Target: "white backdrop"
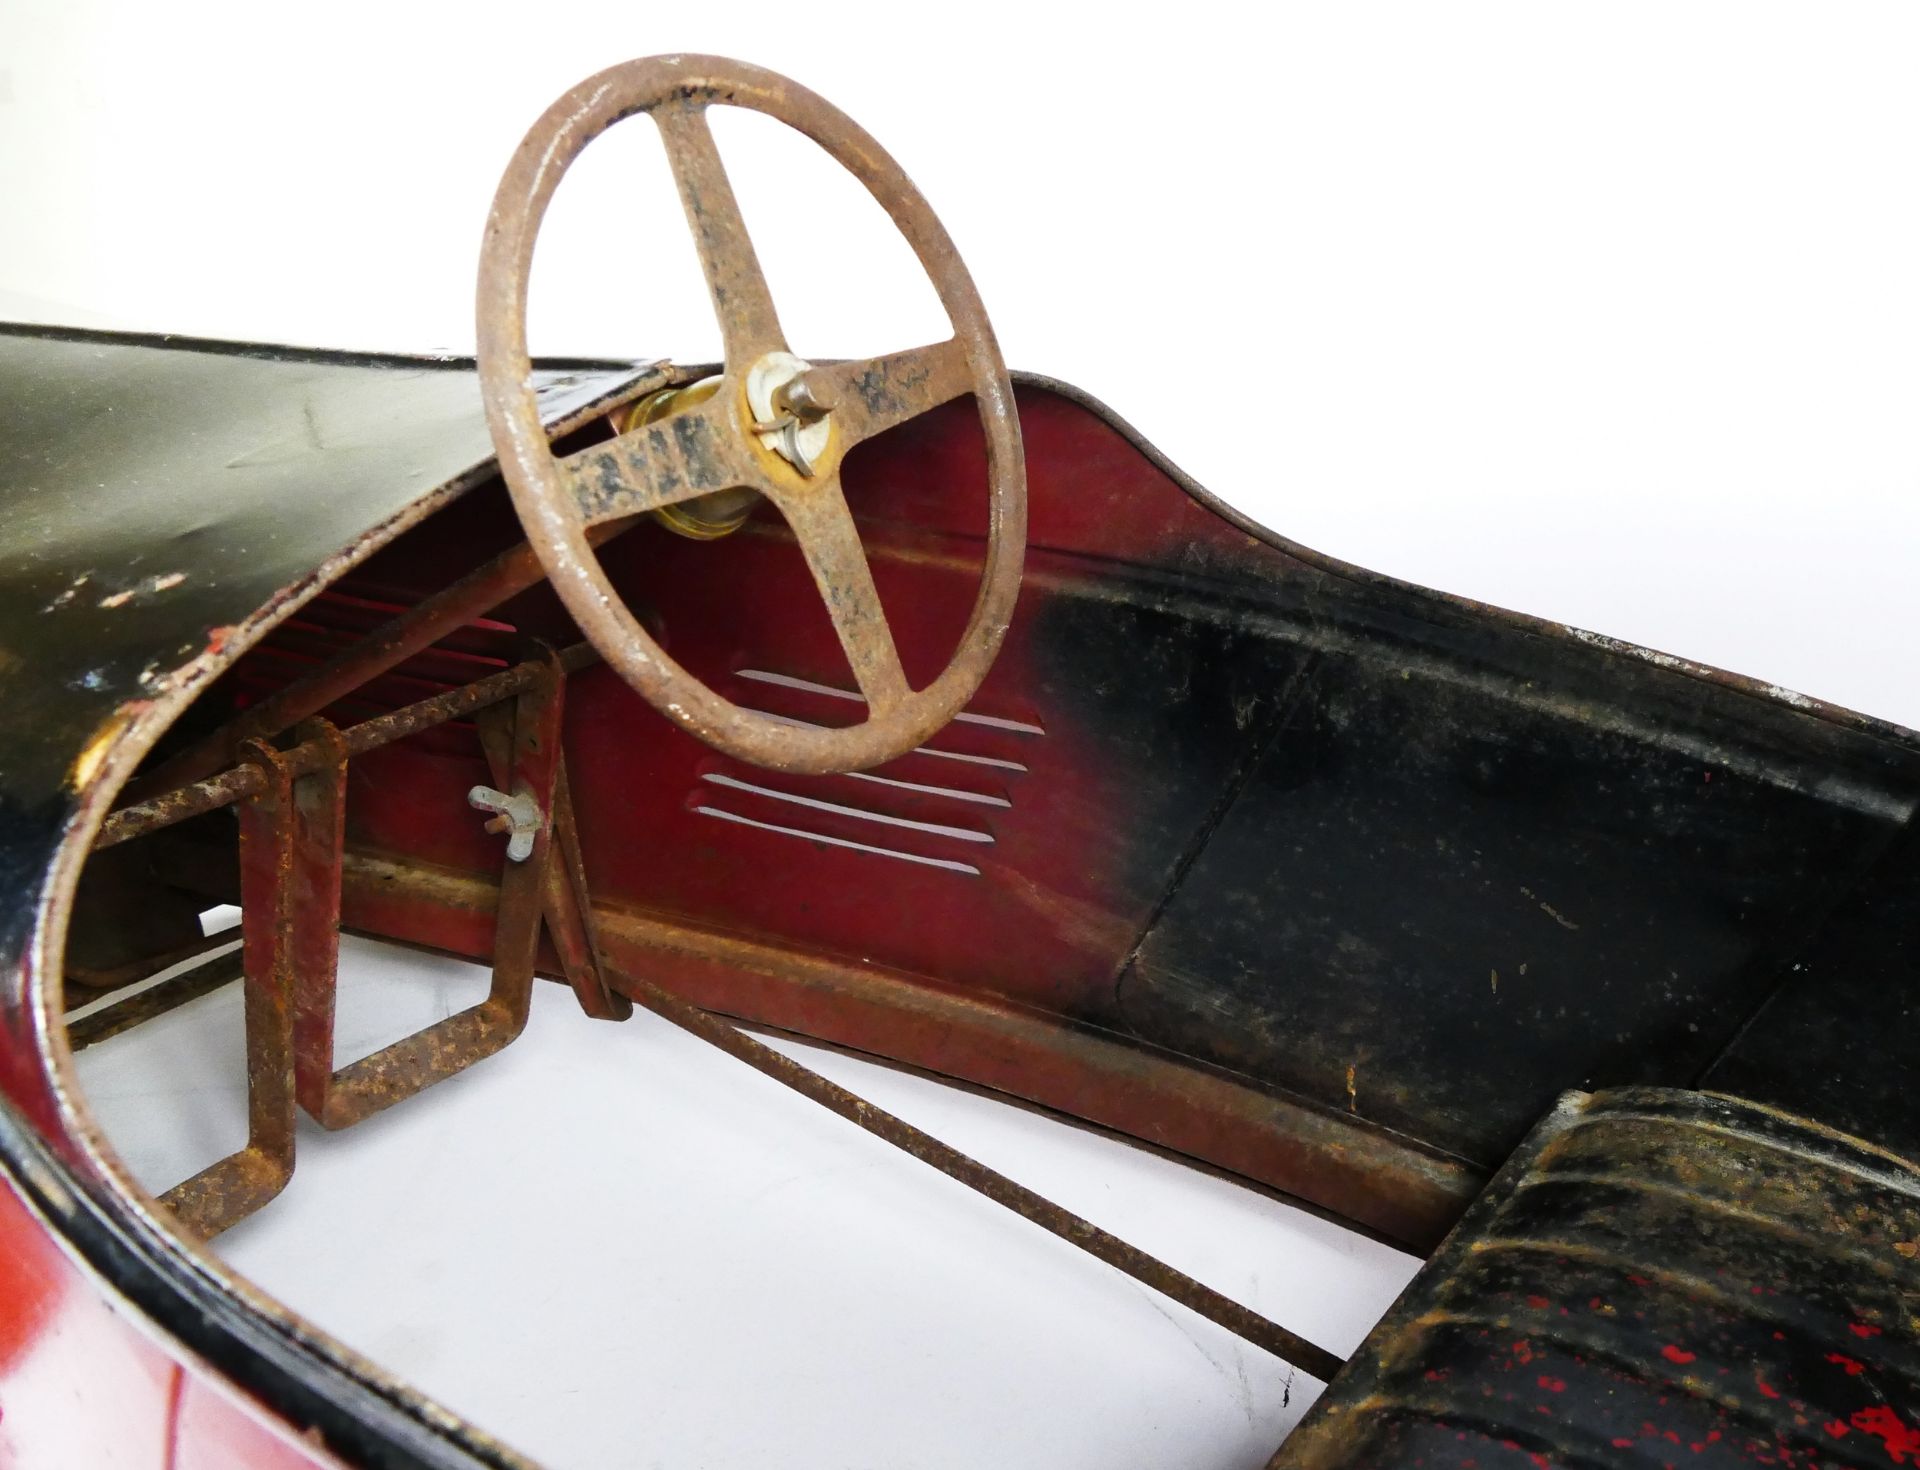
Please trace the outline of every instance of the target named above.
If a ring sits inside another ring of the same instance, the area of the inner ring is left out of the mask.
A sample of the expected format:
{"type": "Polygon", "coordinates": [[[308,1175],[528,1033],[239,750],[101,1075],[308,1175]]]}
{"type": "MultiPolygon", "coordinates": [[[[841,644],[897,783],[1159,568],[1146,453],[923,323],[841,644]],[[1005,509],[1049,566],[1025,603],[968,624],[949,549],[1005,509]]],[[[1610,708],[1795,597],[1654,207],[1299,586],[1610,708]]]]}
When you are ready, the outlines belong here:
{"type": "MultiPolygon", "coordinates": [[[[0,18],[0,312],[346,347],[471,349],[471,277],[483,218],[503,161],[534,115],[579,77],[628,56],[681,49],[737,55],[786,71],[839,103],[890,147],[934,203],[972,264],[1012,364],[1065,377],[1110,401],[1204,483],[1297,541],[1400,576],[1666,649],[1919,725],[1920,685],[1905,654],[1915,616],[1920,383],[1920,12],[1898,4],[1466,4],[1086,6],[634,3],[230,5],[11,0],[0,18]]],[[[596,144],[561,194],[535,283],[535,348],[704,358],[715,342],[655,138],[636,120],[596,144]]],[[[719,130],[797,351],[827,356],[926,340],[939,322],[902,246],[833,166],[776,125],[735,117],[719,130]]]]}
{"type": "MultiPolygon", "coordinates": [[[[1012,364],[1068,378],[1107,400],[1222,496],[1304,544],[1389,573],[1655,646],[1920,725],[1920,684],[1907,653],[1917,604],[1920,360],[1920,13],[1906,7],[1678,3],[1109,7],[611,3],[277,6],[14,1],[0,8],[0,316],[364,348],[471,350],[472,265],[497,173],[528,123],[567,85],[617,59],[676,49],[730,53],[786,71],[839,103],[893,150],[939,210],[974,269],[1012,364]]],[[[1270,1363],[1125,1295],[1090,1317],[1084,1291],[979,1329],[1053,1356],[1060,1378],[966,1341],[966,1323],[1023,1305],[1056,1259],[1017,1232],[994,1246],[940,1197],[911,1215],[923,1266],[881,1261],[896,1200],[831,1122],[768,1121],[724,1058],[690,1059],[637,1023],[593,1074],[595,1109],[645,1118],[618,1197],[652,1212],[621,1246],[635,1305],[610,1315],[590,1270],[564,1293],[550,1263],[529,1270],[475,1331],[561,1331],[576,1307],[588,1331],[647,1336],[672,1371],[639,1387],[599,1381],[588,1405],[527,1392],[537,1344],[431,1340],[426,1273],[518,1244],[449,1191],[446,1224],[406,1235],[426,1265],[380,1267],[350,1220],[279,1239],[268,1217],[232,1244],[246,1270],[491,1426],[562,1463],[714,1463],[781,1450],[792,1463],[1048,1463],[1159,1464],[1183,1444],[1208,1463],[1257,1463],[1301,1406],[1270,1363]],[[904,1349],[897,1303],[823,1297],[817,1314],[767,1326],[811,1268],[916,1282],[904,1349]],[[717,1241],[758,1274],[723,1302],[644,1277],[654,1250],[704,1251],[717,1241]],[[771,1214],[727,1158],[745,1137],[802,1184],[811,1215],[771,1214]],[[864,1358],[823,1353],[810,1321],[866,1343],[864,1358]],[[726,1376],[768,1341],[781,1348],[751,1383],[726,1376]],[[947,1296],[921,1291],[927,1260],[950,1272],[947,1296]],[[1166,1332],[1121,1343],[1128,1312],[1166,1332]]],[[[1115,1162],[1100,1143],[862,1073],[880,1095],[981,1137],[993,1160],[1192,1264],[1279,1314],[1351,1344],[1404,1277],[1406,1263],[1156,1161],[1115,1162]]],[[[655,138],[637,121],[596,143],[558,200],[535,279],[535,350],[710,358],[718,345],[655,138]]],[[[734,117],[717,128],[797,352],[847,356],[931,339],[941,324],[902,244],[833,166],[775,125],[734,117]]],[[[502,1169],[538,1166],[592,1063],[527,1046],[330,1151],[317,1145],[305,1197],[339,1203],[313,1171],[366,1167],[406,1187],[415,1148],[517,1128],[502,1169]]],[[[150,1124],[164,1080],[118,1048],[88,1060],[100,1107],[150,1124]]],[[[563,1006],[529,1035],[572,1033],[563,1006]]]]}

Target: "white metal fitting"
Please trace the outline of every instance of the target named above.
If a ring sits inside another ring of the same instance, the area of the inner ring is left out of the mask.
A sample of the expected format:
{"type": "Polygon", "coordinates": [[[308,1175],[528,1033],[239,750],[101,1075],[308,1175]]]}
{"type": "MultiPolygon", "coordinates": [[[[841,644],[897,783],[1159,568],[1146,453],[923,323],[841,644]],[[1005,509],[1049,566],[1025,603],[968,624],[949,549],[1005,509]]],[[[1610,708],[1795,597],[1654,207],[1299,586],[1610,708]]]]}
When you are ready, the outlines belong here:
{"type": "Polygon", "coordinates": [[[497,814],[485,826],[489,832],[505,832],[510,833],[506,856],[513,862],[525,861],[530,855],[542,820],[539,808],[531,796],[524,793],[506,794],[484,785],[475,785],[468,793],[468,802],[473,808],[497,814]]]}

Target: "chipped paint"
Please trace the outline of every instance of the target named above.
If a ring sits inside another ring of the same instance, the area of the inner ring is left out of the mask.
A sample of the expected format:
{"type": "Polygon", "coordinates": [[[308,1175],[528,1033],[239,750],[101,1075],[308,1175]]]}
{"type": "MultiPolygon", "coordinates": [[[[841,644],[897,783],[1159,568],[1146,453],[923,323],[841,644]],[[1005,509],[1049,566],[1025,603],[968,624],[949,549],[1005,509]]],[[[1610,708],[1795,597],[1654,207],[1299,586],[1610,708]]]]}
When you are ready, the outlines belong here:
{"type": "Polygon", "coordinates": [[[1888,1458],[1896,1465],[1920,1464],[1920,1429],[1908,1425],[1892,1407],[1882,1404],[1861,1409],[1850,1417],[1854,1427],[1881,1440],[1888,1458]]]}
{"type": "Polygon", "coordinates": [[[151,595],[170,590],[187,581],[186,573],[177,571],[172,573],[152,575],[130,587],[103,597],[98,601],[98,606],[104,609],[115,609],[125,605],[136,597],[151,595]]]}
{"type": "Polygon", "coordinates": [[[43,608],[42,612],[52,612],[71,603],[78,595],[80,591],[90,580],[90,574],[81,574],[75,578],[71,584],[47,603],[43,608]]]}
{"type": "Polygon", "coordinates": [[[75,791],[83,791],[89,787],[113,747],[136,718],[152,706],[150,701],[132,701],[120,707],[111,719],[98,730],[74,759],[68,778],[68,786],[75,791]]]}
{"type": "Polygon", "coordinates": [[[1530,888],[1523,886],[1519,891],[1527,898],[1535,902],[1539,908],[1563,928],[1573,932],[1579,930],[1580,925],[1566,916],[1548,902],[1541,900],[1530,888]]]}

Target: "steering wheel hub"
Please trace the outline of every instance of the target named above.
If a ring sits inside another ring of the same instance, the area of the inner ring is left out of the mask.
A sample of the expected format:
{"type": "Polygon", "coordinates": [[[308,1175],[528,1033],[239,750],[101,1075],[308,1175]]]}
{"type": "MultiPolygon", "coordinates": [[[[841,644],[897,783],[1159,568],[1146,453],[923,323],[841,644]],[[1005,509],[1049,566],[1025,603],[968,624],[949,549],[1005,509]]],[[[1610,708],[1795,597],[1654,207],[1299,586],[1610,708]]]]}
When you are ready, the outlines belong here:
{"type": "Polygon", "coordinates": [[[828,409],[809,401],[796,405],[788,401],[788,391],[794,384],[803,382],[812,365],[788,352],[776,351],[763,356],[748,369],[745,385],[748,406],[754,417],[754,430],[765,448],[781,456],[805,477],[812,478],[833,437],[828,409]]]}

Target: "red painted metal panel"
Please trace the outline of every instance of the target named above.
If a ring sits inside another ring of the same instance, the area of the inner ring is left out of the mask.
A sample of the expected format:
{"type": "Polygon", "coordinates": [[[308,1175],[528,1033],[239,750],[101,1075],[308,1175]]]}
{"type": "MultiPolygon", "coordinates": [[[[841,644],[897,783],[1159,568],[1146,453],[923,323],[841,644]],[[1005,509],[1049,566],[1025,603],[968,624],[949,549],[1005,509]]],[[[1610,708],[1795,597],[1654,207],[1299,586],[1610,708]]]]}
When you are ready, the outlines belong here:
{"type": "Polygon", "coordinates": [[[166,1470],[177,1367],[138,1325],[118,1314],[56,1245],[10,1185],[0,1184],[0,1470],[166,1470]]]}
{"type": "MultiPolygon", "coordinates": [[[[572,679],[567,736],[586,866],[598,898],[990,991],[1087,1020],[1108,1016],[1112,979],[1149,917],[1182,847],[1181,820],[1197,828],[1212,790],[1200,770],[1198,800],[1152,842],[1136,828],[1146,770],[1115,703],[1047,642],[1047,624],[1069,597],[1114,584],[1117,562],[1190,570],[1197,549],[1234,575],[1270,577],[1287,563],[1192,497],[1121,433],[1081,406],[1051,393],[1024,389],[1020,400],[1034,486],[1034,554],[1012,635],[971,712],[914,753],[863,776],[781,777],[713,753],[667,724],[605,668],[572,679]]],[[[647,524],[600,549],[602,563],[677,659],[736,702],[814,724],[850,723],[860,704],[755,673],[850,689],[843,656],[798,553],[769,513],[744,532],[717,544],[687,541],[647,524]]],[[[986,495],[977,421],[958,403],[865,445],[848,467],[849,494],[867,529],[874,574],[909,675],[924,682],[946,663],[975,597],[986,495]]],[[[451,728],[367,755],[351,768],[349,844],[404,855],[467,873],[491,872],[498,856],[460,796],[487,773],[472,733],[451,728]]],[[[499,619],[563,642],[574,635],[547,590],[538,587],[499,610],[499,619]]],[[[372,569],[366,591],[397,605],[428,591],[417,566],[389,556],[372,569]]],[[[496,550],[485,509],[476,505],[462,567],[496,550]]]]}
{"type": "Polygon", "coordinates": [[[170,1470],[335,1470],[344,1463],[310,1442],[297,1437],[255,1407],[240,1400],[213,1381],[183,1374],[177,1409],[174,1449],[170,1470]]]}

